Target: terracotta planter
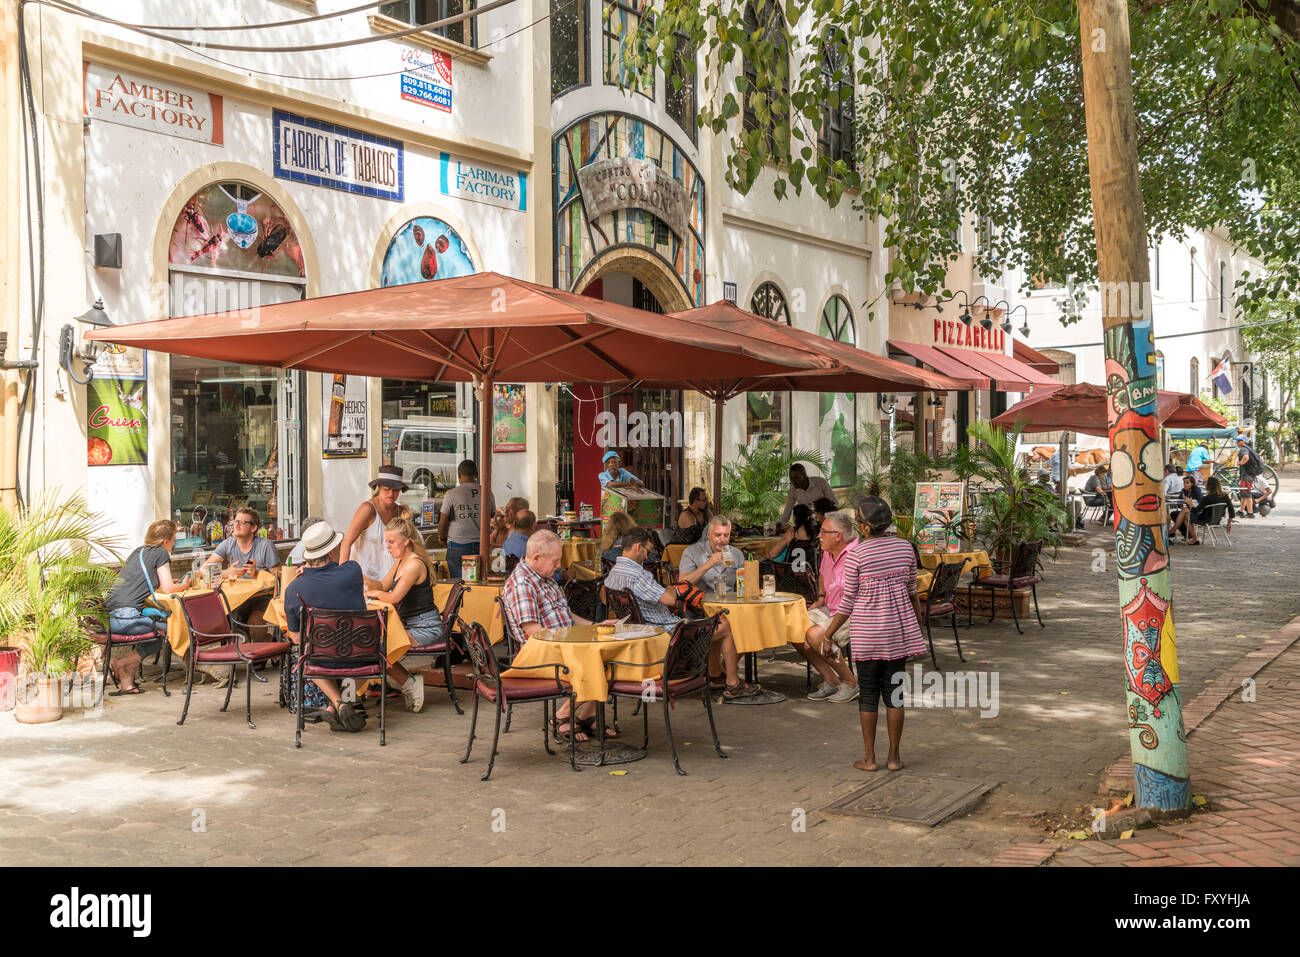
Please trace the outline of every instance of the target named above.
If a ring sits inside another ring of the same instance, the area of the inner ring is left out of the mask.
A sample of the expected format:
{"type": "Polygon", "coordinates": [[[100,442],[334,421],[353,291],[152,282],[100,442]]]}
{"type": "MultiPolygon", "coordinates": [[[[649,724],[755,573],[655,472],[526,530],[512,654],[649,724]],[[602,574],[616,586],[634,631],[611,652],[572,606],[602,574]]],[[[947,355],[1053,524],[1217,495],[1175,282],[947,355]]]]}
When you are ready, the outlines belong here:
{"type": "Polygon", "coordinates": [[[56,677],[42,676],[29,683],[25,692],[20,692],[18,702],[15,707],[15,718],[21,723],[33,724],[50,722],[60,719],[63,713],[63,681],[56,677]]]}

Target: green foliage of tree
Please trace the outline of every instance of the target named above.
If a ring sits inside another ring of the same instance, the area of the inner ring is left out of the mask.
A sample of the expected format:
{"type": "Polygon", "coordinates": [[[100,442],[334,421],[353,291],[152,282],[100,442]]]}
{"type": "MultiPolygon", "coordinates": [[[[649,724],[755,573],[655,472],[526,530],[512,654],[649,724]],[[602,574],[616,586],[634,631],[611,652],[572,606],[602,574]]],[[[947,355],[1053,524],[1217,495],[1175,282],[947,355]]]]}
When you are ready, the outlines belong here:
{"type": "MultiPolygon", "coordinates": [[[[1285,288],[1279,288],[1278,294],[1253,300],[1245,304],[1243,311],[1251,324],[1241,330],[1242,339],[1255,361],[1258,370],[1267,373],[1271,384],[1278,388],[1280,398],[1275,420],[1280,425],[1274,438],[1280,442],[1290,441],[1296,435],[1289,423],[1292,412],[1298,408],[1297,401],[1300,397],[1300,297],[1285,288]]],[[[1264,450],[1256,446],[1262,455],[1264,450]]]]}
{"type": "MultiPolygon", "coordinates": [[[[643,49],[661,57],[679,33],[688,37],[700,54],[701,91],[698,124],[728,139],[726,180],[744,194],[760,182],[780,197],[810,189],[833,206],[845,199],[879,226],[889,266],[885,289],[896,283],[906,292],[943,293],[946,268],[959,251],[956,229],[969,214],[996,227],[977,251],[977,268],[986,275],[1022,266],[1026,276],[1072,277],[1090,286],[1097,272],[1087,153],[1077,3],[1063,0],[811,0],[772,6],[791,36],[789,65],[773,52],[772,30],[746,31],[742,0],[664,0],[643,49]],[[843,78],[821,68],[821,44],[840,37],[854,53],[852,75],[856,108],[852,166],[824,154],[817,144],[823,104],[833,103],[843,78]],[[743,101],[752,107],[759,123],[748,129],[737,119],[743,101]],[[755,84],[734,81],[744,62],[755,67],[755,84]]],[[[1153,242],[1186,229],[1222,229],[1253,256],[1300,277],[1300,3],[1289,0],[1130,0],[1135,103],[1147,228],[1153,242]]],[[[1242,295],[1258,295],[1265,280],[1253,276],[1243,282],[1242,295]]]]}
{"type": "MultiPolygon", "coordinates": [[[[824,475],[828,473],[828,463],[820,451],[786,448],[784,437],[759,441],[752,449],[743,445],[737,446],[737,459],[723,465],[722,474],[720,510],[742,526],[753,527],[776,521],[779,517],[787,496],[790,466],[800,462],[814,466],[824,475]]],[[[712,464],[709,460],[705,465],[711,472],[712,464]]]]}

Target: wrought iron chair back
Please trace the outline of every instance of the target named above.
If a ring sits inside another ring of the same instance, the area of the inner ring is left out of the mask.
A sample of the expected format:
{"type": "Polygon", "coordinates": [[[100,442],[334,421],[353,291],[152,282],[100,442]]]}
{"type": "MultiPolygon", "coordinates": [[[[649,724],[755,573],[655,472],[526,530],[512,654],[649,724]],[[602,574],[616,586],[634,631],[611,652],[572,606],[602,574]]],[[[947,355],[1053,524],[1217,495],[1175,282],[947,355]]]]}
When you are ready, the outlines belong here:
{"type": "Polygon", "coordinates": [[[962,559],[962,562],[943,562],[934,570],[928,595],[928,605],[935,606],[955,601],[956,592],[960,578],[969,559],[962,559]]]}
{"type": "Polygon", "coordinates": [[[1022,541],[1017,547],[1012,560],[1010,570],[1010,577],[1014,580],[1018,578],[1030,577],[1036,575],[1039,554],[1042,547],[1042,542],[1027,543],[1022,541]]]}
{"type": "Polygon", "coordinates": [[[451,587],[448,596],[440,613],[444,627],[444,635],[451,636],[452,626],[456,623],[465,592],[467,587],[463,581],[456,581],[451,587]]]}
{"type": "Polygon", "coordinates": [[[669,643],[665,659],[664,674],[665,683],[693,678],[706,673],[713,635],[727,610],[723,609],[716,614],[705,618],[683,621],[678,625],[669,643]]]}
{"type": "Polygon", "coordinates": [[[605,586],[605,601],[607,616],[615,618],[626,618],[634,624],[641,624],[645,623],[636,599],[630,590],[609,588],[605,586]]]}
{"type": "Polygon", "coordinates": [[[480,681],[499,690],[500,676],[498,664],[485,629],[479,624],[458,618],[459,626],[467,648],[476,684],[480,681]]]}
{"type": "Polygon", "coordinates": [[[180,597],[180,605],[190,631],[193,647],[199,647],[230,639],[238,639],[244,636],[236,634],[230,618],[230,610],[224,594],[220,589],[214,591],[180,597]]]}
{"type": "MultiPolygon", "coordinates": [[[[497,606],[497,614],[501,617],[503,631],[507,644],[509,658],[513,659],[524,643],[525,636],[516,634],[506,614],[506,606],[503,598],[499,595],[493,600],[497,606]]],[[[491,644],[489,640],[489,649],[491,644]]]]}
{"type": "Polygon", "coordinates": [[[377,662],[382,669],[386,664],[385,631],[385,616],[381,610],[337,610],[312,607],[299,596],[303,611],[301,668],[305,664],[333,667],[377,662]]]}
{"type": "Polygon", "coordinates": [[[613,569],[615,562],[602,556],[601,559],[601,578],[604,579],[610,572],[613,569]]]}
{"type": "Polygon", "coordinates": [[[772,562],[773,566],[776,586],[779,591],[792,592],[805,599],[810,605],[817,600],[817,580],[810,570],[795,571],[793,563],[779,562],[772,562]]]}
{"type": "Polygon", "coordinates": [[[564,590],[565,596],[571,610],[574,614],[590,621],[598,621],[600,600],[600,590],[603,583],[603,579],[582,580],[572,579],[565,583],[564,590]]]}

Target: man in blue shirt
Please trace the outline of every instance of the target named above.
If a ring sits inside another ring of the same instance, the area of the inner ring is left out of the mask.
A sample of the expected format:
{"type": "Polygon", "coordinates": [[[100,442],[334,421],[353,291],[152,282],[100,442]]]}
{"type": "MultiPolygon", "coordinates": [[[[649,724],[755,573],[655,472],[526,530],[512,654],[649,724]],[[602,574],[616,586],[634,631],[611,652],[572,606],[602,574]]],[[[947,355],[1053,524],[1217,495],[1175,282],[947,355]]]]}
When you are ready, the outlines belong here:
{"type": "Polygon", "coordinates": [[[620,488],[629,487],[637,489],[644,489],[640,479],[621,467],[621,461],[617,452],[607,451],[602,459],[605,469],[598,474],[602,488],[620,488]]]}
{"type": "MultiPolygon", "coordinates": [[[[364,611],[367,606],[361,567],[355,560],[339,564],[337,560],[344,535],[325,522],[320,522],[306,529],[302,537],[305,563],[298,576],[284,589],[283,602],[289,640],[295,645],[300,645],[303,604],[322,609],[364,611]]],[[[365,727],[365,717],[355,710],[351,702],[342,701],[337,681],[312,678],[331,704],[323,715],[332,730],[355,732],[365,727]]],[[[389,677],[400,687],[410,709],[417,712],[423,706],[423,675],[409,673],[398,663],[388,668],[389,677]]]]}
{"type": "Polygon", "coordinates": [[[1201,466],[1213,462],[1206,443],[1202,439],[1192,451],[1189,456],[1186,468],[1186,472],[1192,475],[1194,482],[1199,486],[1204,485],[1204,477],[1200,471],[1201,466]]]}

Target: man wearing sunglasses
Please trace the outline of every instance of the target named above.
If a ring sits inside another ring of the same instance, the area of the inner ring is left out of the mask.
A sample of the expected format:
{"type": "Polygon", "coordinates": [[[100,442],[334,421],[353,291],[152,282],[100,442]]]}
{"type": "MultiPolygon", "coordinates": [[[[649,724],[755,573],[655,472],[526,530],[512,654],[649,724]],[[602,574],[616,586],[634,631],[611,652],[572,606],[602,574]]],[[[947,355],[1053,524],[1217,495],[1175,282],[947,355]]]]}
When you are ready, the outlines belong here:
{"type": "Polygon", "coordinates": [[[281,564],[277,551],[270,540],[256,536],[260,526],[260,517],[257,511],[248,507],[241,507],[236,512],[233,524],[233,536],[222,541],[205,564],[230,564],[223,574],[224,578],[231,580],[242,577],[255,577],[258,571],[275,568],[281,564]]]}
{"type": "Polygon", "coordinates": [[[854,524],[847,511],[832,511],[825,515],[819,534],[821,553],[818,580],[819,595],[817,601],[807,609],[811,625],[806,634],[804,643],[793,645],[823,679],[820,687],[807,696],[811,699],[842,703],[858,698],[859,689],[850,664],[844,659],[837,644],[827,637],[826,629],[837,609],[843,587],[845,568],[849,551],[855,540],[854,524]]]}

